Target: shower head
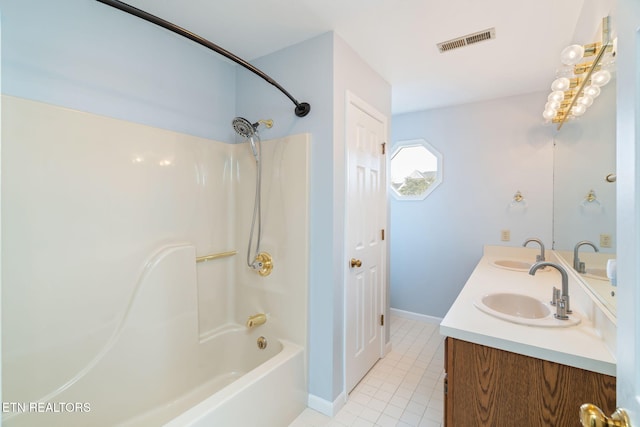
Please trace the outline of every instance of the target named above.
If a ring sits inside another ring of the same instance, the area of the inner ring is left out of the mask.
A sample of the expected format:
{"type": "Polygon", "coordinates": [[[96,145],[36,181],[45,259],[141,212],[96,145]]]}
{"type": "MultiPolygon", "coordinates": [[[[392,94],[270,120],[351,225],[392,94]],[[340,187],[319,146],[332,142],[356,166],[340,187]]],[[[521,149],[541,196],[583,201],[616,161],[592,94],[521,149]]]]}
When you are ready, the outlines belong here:
{"type": "Polygon", "coordinates": [[[236,133],[241,136],[245,138],[251,138],[257,134],[257,129],[260,124],[264,124],[267,128],[271,128],[273,125],[273,120],[260,120],[253,124],[246,119],[241,117],[237,117],[232,120],[232,125],[236,133]]]}
{"type": "Polygon", "coordinates": [[[237,117],[232,120],[232,125],[236,133],[245,138],[250,138],[255,135],[259,123],[252,124],[246,119],[241,117],[237,117]]]}

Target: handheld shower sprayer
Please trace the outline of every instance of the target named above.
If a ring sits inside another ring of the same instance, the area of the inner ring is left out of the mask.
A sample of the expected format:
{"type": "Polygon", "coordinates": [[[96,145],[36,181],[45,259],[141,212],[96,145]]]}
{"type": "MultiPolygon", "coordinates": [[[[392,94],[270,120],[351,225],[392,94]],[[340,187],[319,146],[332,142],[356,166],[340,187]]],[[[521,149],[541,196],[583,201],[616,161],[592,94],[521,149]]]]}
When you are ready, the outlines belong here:
{"type": "Polygon", "coordinates": [[[271,128],[273,125],[273,120],[260,120],[254,124],[242,117],[235,117],[232,122],[232,126],[237,134],[249,140],[250,146],[253,154],[257,161],[259,161],[260,151],[260,143],[258,130],[257,130],[260,124],[264,124],[266,128],[271,128]],[[257,144],[254,137],[258,139],[257,144]]]}
{"type": "Polygon", "coordinates": [[[273,120],[260,120],[257,122],[252,124],[251,122],[246,119],[242,117],[237,117],[232,120],[232,125],[236,133],[241,136],[248,139],[257,134],[257,129],[261,123],[266,126],[264,127],[271,128],[273,125],[273,120]]]}
{"type": "Polygon", "coordinates": [[[273,120],[260,120],[256,123],[252,123],[246,119],[241,117],[235,117],[232,122],[232,126],[237,134],[249,140],[250,146],[256,162],[257,171],[256,176],[255,195],[253,215],[247,252],[247,266],[258,272],[261,275],[268,275],[271,271],[272,265],[270,255],[260,252],[260,246],[262,230],[261,227],[261,184],[262,178],[261,143],[257,128],[261,124],[270,129],[273,125],[273,120]],[[257,230],[255,251],[252,256],[253,239],[255,234],[256,222],[257,220],[257,230]]]}

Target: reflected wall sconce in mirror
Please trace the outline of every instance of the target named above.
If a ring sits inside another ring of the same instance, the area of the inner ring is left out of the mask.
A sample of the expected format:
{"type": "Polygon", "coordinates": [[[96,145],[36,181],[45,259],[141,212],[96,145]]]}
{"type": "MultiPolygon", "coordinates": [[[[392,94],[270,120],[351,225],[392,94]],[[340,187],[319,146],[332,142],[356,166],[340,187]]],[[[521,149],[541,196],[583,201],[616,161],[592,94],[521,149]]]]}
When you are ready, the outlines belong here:
{"type": "Polygon", "coordinates": [[[559,131],[566,120],[582,116],[593,103],[595,98],[600,94],[602,86],[606,85],[611,79],[611,71],[613,71],[616,51],[615,46],[616,40],[610,38],[610,17],[608,16],[602,19],[602,41],[586,45],[571,45],[562,51],[560,57],[563,65],[556,71],[556,78],[551,85],[551,92],[548,97],[543,113],[544,119],[548,122],[557,123],[559,131]],[[595,59],[591,59],[594,55],[595,59]]]}
{"type": "Polygon", "coordinates": [[[594,190],[592,189],[591,189],[585,198],[585,202],[590,202],[588,203],[597,202],[597,198],[594,190]]]}
{"type": "Polygon", "coordinates": [[[517,203],[525,201],[524,200],[524,196],[520,193],[522,192],[518,191],[514,194],[513,201],[517,203]]]}
{"type": "Polygon", "coordinates": [[[588,212],[594,214],[600,213],[602,209],[601,203],[597,198],[595,191],[591,189],[580,204],[581,207],[585,213],[588,212]]]}

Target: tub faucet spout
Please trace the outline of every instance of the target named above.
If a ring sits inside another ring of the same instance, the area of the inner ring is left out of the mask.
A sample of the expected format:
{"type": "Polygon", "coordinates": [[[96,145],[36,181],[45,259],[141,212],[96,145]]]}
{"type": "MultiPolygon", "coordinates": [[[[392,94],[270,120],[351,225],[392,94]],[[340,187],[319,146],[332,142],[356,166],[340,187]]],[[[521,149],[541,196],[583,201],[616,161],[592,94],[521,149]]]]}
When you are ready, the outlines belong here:
{"type": "Polygon", "coordinates": [[[545,260],[545,250],[543,242],[540,239],[536,238],[529,238],[523,243],[523,247],[526,247],[528,243],[533,242],[538,243],[540,247],[540,254],[536,256],[536,262],[546,261],[545,260]]]}
{"type": "Polygon", "coordinates": [[[595,244],[586,240],[584,240],[577,243],[574,248],[573,268],[578,272],[583,274],[586,273],[586,268],[585,263],[580,261],[578,254],[579,248],[584,245],[591,246],[595,252],[599,252],[599,251],[595,244]]]}
{"type": "MultiPolygon", "coordinates": [[[[561,266],[557,264],[549,262],[538,262],[533,264],[529,271],[529,275],[535,275],[536,271],[540,268],[547,266],[555,268],[560,272],[562,280],[561,285],[562,286],[560,298],[556,301],[551,301],[555,303],[557,312],[554,316],[558,319],[565,320],[569,319],[567,314],[572,312],[570,308],[570,303],[568,291],[568,275],[565,269],[561,266]]],[[[556,300],[556,290],[554,286],[554,293],[553,300],[556,300]]]]}
{"type": "Polygon", "coordinates": [[[250,329],[263,324],[266,323],[267,319],[266,315],[262,313],[260,313],[248,317],[248,318],[246,322],[246,326],[249,330],[250,329]]]}

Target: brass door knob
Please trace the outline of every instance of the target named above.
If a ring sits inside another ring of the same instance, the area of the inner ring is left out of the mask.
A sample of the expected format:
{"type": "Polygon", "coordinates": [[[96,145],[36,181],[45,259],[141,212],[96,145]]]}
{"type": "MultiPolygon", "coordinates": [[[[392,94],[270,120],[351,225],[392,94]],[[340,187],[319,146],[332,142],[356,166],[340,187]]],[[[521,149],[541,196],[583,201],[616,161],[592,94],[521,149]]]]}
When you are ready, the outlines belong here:
{"type": "Polygon", "coordinates": [[[609,426],[614,427],[632,427],[627,412],[623,409],[619,408],[612,414],[611,418],[606,417],[600,408],[595,405],[587,403],[582,405],[580,408],[580,421],[584,427],[605,427],[609,426]]]}
{"type": "Polygon", "coordinates": [[[361,267],[362,265],[362,264],[361,260],[353,258],[350,260],[350,264],[351,268],[357,267],[361,267]]]}

